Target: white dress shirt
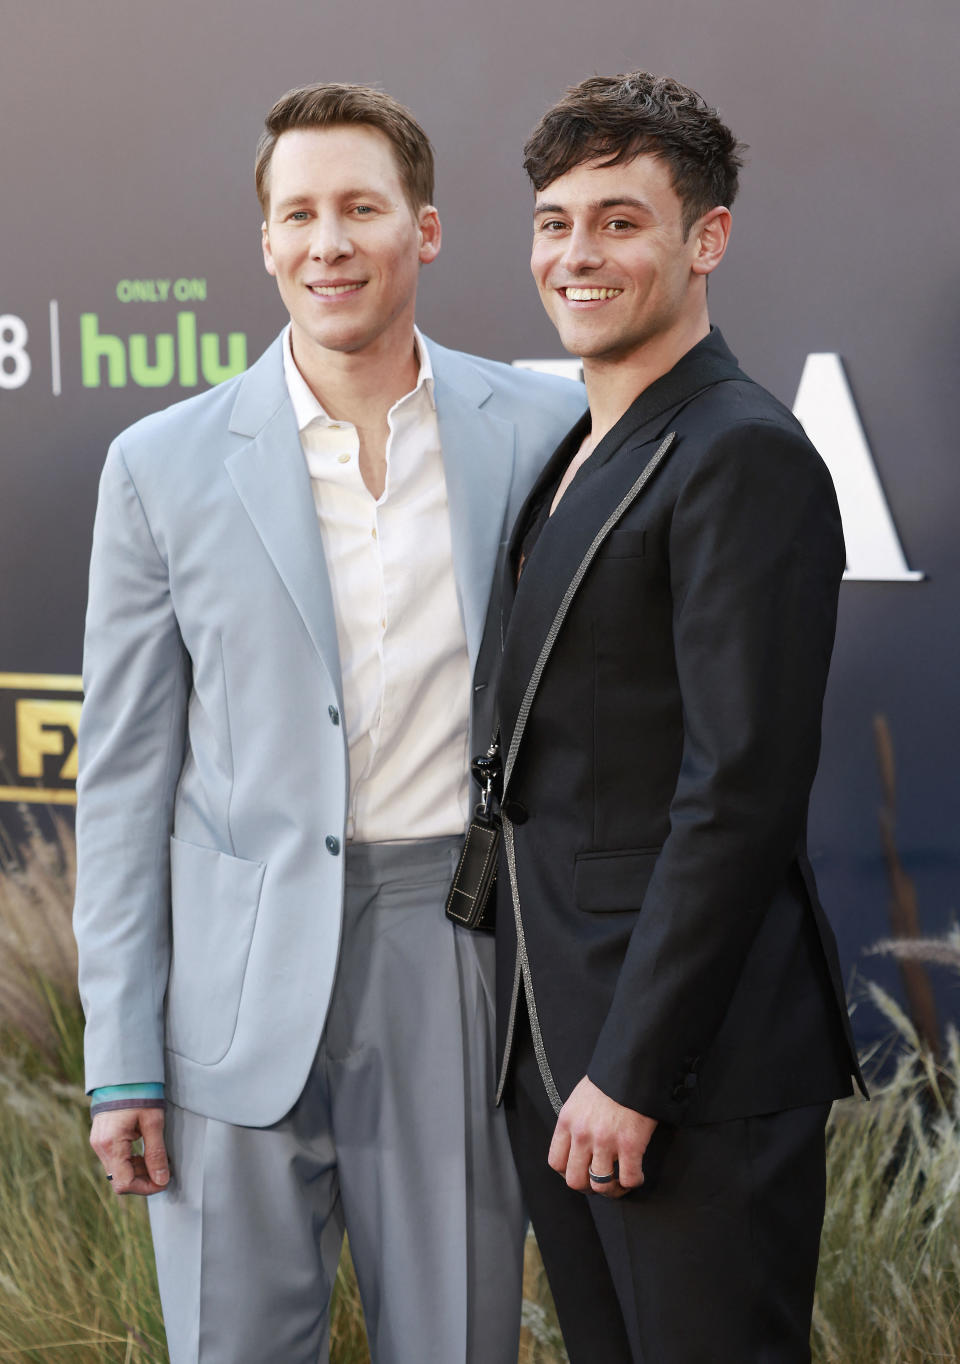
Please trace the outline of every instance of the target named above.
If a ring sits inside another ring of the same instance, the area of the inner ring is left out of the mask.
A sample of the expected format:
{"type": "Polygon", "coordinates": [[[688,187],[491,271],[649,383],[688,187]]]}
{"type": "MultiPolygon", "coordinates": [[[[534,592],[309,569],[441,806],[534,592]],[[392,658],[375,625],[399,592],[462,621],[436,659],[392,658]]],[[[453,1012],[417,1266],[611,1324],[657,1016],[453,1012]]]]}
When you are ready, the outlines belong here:
{"type": "Polygon", "coordinates": [[[389,409],[385,492],[376,500],[363,482],[359,466],[359,438],[354,424],[329,418],[295,365],[288,326],[283,341],[284,372],[310,476],[335,607],[350,773],[347,839],[358,843],[418,839],[461,833],[467,823],[469,798],[468,727],[471,684],[466,640],[454,578],[449,510],[428,351],[418,330],[414,333],[420,366],[417,386],[389,409]]]}

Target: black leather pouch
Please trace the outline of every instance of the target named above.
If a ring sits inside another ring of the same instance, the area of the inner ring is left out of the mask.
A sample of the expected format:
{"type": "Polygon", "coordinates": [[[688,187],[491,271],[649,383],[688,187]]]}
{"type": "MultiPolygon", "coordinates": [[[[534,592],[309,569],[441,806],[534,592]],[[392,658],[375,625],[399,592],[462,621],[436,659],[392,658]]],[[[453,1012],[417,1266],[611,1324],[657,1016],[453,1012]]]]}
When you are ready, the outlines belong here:
{"type": "Polygon", "coordinates": [[[496,896],[495,890],[502,822],[493,809],[501,793],[502,767],[499,752],[499,738],[497,734],[485,754],[474,759],[471,765],[472,775],[481,787],[481,798],[467,831],[464,845],[447,898],[445,912],[449,919],[469,929],[491,932],[495,929],[496,896]]]}
{"type": "Polygon", "coordinates": [[[497,816],[483,816],[478,813],[473,817],[468,828],[464,845],[447,898],[445,909],[446,916],[454,922],[472,930],[493,931],[495,927],[496,896],[495,891],[501,829],[497,816]]]}

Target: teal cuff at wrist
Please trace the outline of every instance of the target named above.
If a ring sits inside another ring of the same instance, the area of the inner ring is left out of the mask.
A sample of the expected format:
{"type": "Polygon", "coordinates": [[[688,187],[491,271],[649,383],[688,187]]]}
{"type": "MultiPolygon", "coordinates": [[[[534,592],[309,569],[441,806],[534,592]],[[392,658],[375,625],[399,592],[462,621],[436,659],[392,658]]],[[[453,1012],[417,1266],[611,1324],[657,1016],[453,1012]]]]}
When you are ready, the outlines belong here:
{"type": "Polygon", "coordinates": [[[91,1103],[95,1105],[109,1102],[126,1101],[134,1101],[139,1099],[164,1100],[164,1084],[153,1082],[151,1083],[136,1083],[98,1087],[91,1092],[91,1103]]]}

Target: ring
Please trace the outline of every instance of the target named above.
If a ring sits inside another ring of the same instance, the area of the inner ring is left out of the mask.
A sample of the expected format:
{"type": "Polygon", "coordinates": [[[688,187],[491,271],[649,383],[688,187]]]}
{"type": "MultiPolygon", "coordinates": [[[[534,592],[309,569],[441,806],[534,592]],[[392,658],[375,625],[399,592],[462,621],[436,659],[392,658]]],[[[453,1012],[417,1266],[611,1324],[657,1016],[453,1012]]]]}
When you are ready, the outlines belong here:
{"type": "Polygon", "coordinates": [[[618,1178],[619,1170],[619,1163],[615,1159],[612,1172],[605,1175],[598,1175],[592,1169],[588,1167],[588,1173],[592,1182],[599,1184],[607,1184],[613,1182],[618,1178]]]}
{"type": "Polygon", "coordinates": [[[114,1177],[111,1173],[107,1173],[106,1176],[107,1181],[108,1181],[112,1182],[114,1177]]]}

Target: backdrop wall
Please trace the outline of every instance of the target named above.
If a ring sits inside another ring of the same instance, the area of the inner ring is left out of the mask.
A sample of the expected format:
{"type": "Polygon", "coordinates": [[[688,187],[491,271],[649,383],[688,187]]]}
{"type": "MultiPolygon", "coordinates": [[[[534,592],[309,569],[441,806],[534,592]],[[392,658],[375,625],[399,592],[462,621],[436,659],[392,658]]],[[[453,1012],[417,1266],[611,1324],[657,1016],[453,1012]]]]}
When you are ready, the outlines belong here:
{"type": "MultiPolygon", "coordinates": [[[[436,144],[444,251],[422,278],[421,326],[444,343],[505,359],[562,357],[527,272],[531,198],[520,167],[521,142],[544,107],[582,76],[641,67],[674,74],[707,94],[750,147],[729,255],[711,284],[711,312],[747,370],[792,405],[808,354],[838,354],[888,511],[907,567],[925,578],[845,582],[811,828],[811,852],[846,964],[890,984],[896,973],[861,950],[888,931],[888,889],[876,819],[880,797],[871,724],[876,711],[888,716],[898,756],[899,846],[929,932],[942,930],[957,911],[960,744],[956,715],[958,545],[953,523],[960,484],[953,419],[958,330],[955,56],[960,26],[955,0],[922,0],[908,8],[890,1],[676,0],[668,7],[604,0],[560,6],[552,0],[401,0],[333,5],[297,0],[170,0],[162,7],[136,0],[42,0],[31,6],[0,0],[0,125],[4,130],[0,268],[0,658],[0,821],[14,818],[18,799],[71,804],[87,557],[99,470],[111,436],[144,413],[187,396],[257,356],[285,320],[274,286],[262,270],[251,160],[265,110],[284,89],[319,78],[379,83],[412,107],[436,144]]],[[[837,461],[857,462],[856,432],[819,396],[837,461]]],[[[864,1040],[880,1025],[863,1009],[856,1022],[864,1040]]],[[[856,494],[844,518],[864,513],[856,494]]]]}

